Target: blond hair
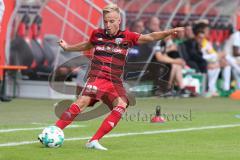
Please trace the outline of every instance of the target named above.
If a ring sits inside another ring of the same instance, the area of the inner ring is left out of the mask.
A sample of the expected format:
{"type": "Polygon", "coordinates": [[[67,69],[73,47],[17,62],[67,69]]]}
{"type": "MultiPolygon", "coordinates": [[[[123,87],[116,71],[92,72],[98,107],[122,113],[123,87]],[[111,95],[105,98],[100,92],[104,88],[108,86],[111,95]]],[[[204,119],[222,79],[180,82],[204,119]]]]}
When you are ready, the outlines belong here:
{"type": "Polygon", "coordinates": [[[103,8],[103,11],[102,12],[104,16],[106,14],[114,11],[120,14],[120,8],[115,4],[111,3],[109,4],[103,8]]]}
{"type": "Polygon", "coordinates": [[[202,23],[208,25],[209,25],[209,20],[207,19],[198,19],[200,20],[196,20],[194,23],[194,24],[198,24],[202,23]]]}

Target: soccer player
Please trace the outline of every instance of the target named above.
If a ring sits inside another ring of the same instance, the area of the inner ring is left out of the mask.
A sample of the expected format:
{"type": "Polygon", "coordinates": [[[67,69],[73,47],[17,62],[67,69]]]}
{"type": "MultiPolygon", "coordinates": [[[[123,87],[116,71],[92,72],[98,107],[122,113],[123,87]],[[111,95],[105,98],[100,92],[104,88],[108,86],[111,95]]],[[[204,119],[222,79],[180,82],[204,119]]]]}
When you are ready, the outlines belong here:
{"type": "Polygon", "coordinates": [[[100,139],[114,128],[120,120],[128,105],[128,101],[125,90],[123,86],[121,77],[125,63],[125,59],[129,48],[137,44],[141,44],[160,40],[168,36],[177,34],[179,32],[184,30],[184,28],[175,28],[164,31],[151,33],[143,35],[125,30],[124,31],[120,30],[121,17],[120,16],[120,10],[117,5],[111,4],[106,6],[103,10],[104,29],[97,29],[93,31],[89,41],[83,42],[73,45],[67,44],[64,40],[60,40],[59,45],[66,51],[84,51],[94,49],[94,52],[91,60],[91,64],[87,82],[79,97],[62,115],[60,119],[56,122],[56,126],[63,129],[72,122],[77,115],[84,111],[85,107],[93,105],[99,100],[108,105],[111,110],[112,110],[102,123],[100,127],[92,138],[87,143],[85,147],[102,150],[108,150],[99,143],[100,139]]]}

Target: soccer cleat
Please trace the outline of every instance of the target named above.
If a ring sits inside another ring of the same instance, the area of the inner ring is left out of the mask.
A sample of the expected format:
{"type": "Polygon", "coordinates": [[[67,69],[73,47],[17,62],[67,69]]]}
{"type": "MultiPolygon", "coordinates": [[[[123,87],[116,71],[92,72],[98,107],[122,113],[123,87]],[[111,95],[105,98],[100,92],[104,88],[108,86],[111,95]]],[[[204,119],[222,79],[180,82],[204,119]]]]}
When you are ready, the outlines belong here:
{"type": "Polygon", "coordinates": [[[191,93],[189,90],[185,89],[180,89],[177,94],[178,94],[179,97],[186,98],[190,97],[191,93]]]}
{"type": "Polygon", "coordinates": [[[38,139],[40,142],[41,143],[43,144],[42,135],[43,134],[39,134],[38,139]]]}
{"type": "Polygon", "coordinates": [[[94,140],[90,142],[88,142],[86,143],[86,147],[90,149],[104,150],[108,150],[108,149],[102,146],[98,141],[99,140],[94,140]]]}

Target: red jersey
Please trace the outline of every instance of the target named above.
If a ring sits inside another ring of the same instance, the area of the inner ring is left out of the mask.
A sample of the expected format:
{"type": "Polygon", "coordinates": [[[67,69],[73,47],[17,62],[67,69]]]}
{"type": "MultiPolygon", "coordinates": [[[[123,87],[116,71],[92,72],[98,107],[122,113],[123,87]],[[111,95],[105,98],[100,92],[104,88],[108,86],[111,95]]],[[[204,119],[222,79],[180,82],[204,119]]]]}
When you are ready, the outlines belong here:
{"type": "Polygon", "coordinates": [[[121,31],[119,30],[117,34],[114,36],[109,36],[104,29],[97,29],[92,32],[92,34],[90,38],[90,43],[94,45],[94,52],[90,69],[88,76],[91,77],[96,77],[106,79],[113,82],[118,83],[122,82],[121,78],[126,61],[126,57],[128,52],[128,49],[137,44],[138,39],[140,36],[140,34],[133,32],[127,31],[129,30],[121,31]]]}

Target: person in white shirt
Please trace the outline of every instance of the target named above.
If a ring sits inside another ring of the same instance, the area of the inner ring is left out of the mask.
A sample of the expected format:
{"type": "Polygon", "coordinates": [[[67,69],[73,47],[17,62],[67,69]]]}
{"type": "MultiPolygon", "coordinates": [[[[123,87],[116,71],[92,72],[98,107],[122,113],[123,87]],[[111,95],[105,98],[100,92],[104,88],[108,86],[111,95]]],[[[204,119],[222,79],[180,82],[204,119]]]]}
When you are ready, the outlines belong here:
{"type": "Polygon", "coordinates": [[[226,56],[224,52],[217,52],[214,48],[211,42],[208,40],[209,36],[209,23],[207,22],[201,21],[197,23],[196,24],[195,29],[199,30],[199,35],[198,35],[202,53],[203,53],[203,58],[207,61],[208,67],[207,76],[208,74],[208,92],[206,95],[211,97],[212,96],[218,96],[218,94],[216,84],[217,81],[222,68],[223,85],[222,87],[226,92],[230,89],[231,69],[231,68],[227,60],[226,61],[226,56]]]}
{"type": "Polygon", "coordinates": [[[233,74],[235,78],[237,81],[237,88],[240,89],[240,31],[238,30],[239,31],[234,32],[226,42],[224,47],[224,51],[226,55],[227,62],[229,63],[233,70],[233,74]]]}

